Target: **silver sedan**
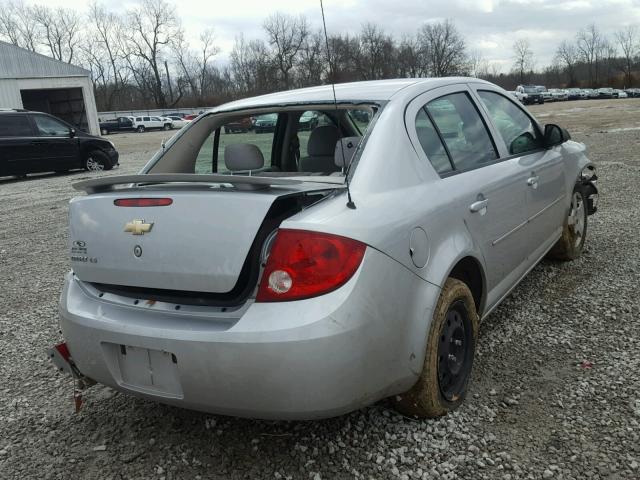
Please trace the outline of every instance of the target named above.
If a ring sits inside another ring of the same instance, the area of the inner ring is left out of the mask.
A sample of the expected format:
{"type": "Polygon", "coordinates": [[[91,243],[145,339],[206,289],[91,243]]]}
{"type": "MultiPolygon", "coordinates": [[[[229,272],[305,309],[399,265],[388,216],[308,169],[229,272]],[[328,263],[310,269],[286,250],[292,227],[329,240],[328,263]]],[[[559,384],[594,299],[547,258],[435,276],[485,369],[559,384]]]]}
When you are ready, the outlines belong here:
{"type": "Polygon", "coordinates": [[[87,194],[71,200],[69,254],[73,270],[67,275],[60,303],[60,323],[66,342],[52,351],[55,360],[87,385],[93,380],[130,394],[178,406],[229,415],[286,419],[308,419],[339,415],[389,396],[404,413],[426,417],[443,415],[459,406],[467,395],[480,323],[543,257],[572,260],[580,255],[587,235],[587,217],[597,209],[596,171],[585,155],[585,147],[556,125],[542,125],[507,92],[490,83],[470,78],[388,80],[337,85],[319,87],[273,94],[226,104],[198,117],[170,140],[137,175],[96,178],[75,185],[87,194]],[[269,133],[225,134],[224,124],[269,114],[275,119],[269,133]],[[311,130],[299,120],[312,114],[318,120],[311,130]]]}

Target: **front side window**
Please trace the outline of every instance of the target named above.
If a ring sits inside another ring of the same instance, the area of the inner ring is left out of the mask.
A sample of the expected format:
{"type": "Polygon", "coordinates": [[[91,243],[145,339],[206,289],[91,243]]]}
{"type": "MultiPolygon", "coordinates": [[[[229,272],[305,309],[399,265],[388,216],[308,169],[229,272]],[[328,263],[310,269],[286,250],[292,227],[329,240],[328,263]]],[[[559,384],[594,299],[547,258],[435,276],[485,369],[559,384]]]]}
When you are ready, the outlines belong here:
{"type": "Polygon", "coordinates": [[[487,91],[478,91],[478,95],[485,106],[496,128],[504,141],[510,155],[521,154],[542,148],[543,141],[541,136],[531,120],[519,107],[509,100],[498,93],[487,91]]]}
{"type": "Polygon", "coordinates": [[[495,161],[498,156],[488,131],[479,113],[467,93],[460,93],[448,94],[428,103],[425,108],[434,123],[440,136],[444,142],[456,171],[463,171],[478,168],[495,161]]]}
{"type": "Polygon", "coordinates": [[[37,115],[33,117],[38,131],[40,135],[45,136],[58,136],[60,137],[69,135],[70,131],[69,127],[61,122],[53,118],[45,116],[37,115]]]}
{"type": "Polygon", "coordinates": [[[0,137],[22,137],[31,136],[32,134],[31,128],[27,117],[23,115],[0,115],[0,137]]]}

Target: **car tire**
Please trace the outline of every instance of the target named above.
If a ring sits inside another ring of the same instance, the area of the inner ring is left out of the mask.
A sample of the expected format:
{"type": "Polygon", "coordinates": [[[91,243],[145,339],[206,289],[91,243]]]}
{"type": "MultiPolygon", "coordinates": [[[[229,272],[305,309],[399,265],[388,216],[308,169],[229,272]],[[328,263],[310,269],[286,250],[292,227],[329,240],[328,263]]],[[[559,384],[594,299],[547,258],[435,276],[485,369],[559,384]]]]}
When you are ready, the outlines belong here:
{"type": "Polygon", "coordinates": [[[87,155],[84,161],[84,166],[85,170],[90,171],[95,171],[110,170],[114,167],[108,156],[103,152],[99,150],[91,150],[87,155]]]}
{"type": "Polygon", "coordinates": [[[106,129],[101,129],[101,135],[108,135],[109,133],[110,132],[106,129]]]}
{"type": "Polygon", "coordinates": [[[141,125],[137,127],[136,131],[139,133],[144,133],[145,131],[145,127],[142,125],[141,125]]]}
{"type": "Polygon", "coordinates": [[[587,201],[585,191],[580,185],[576,185],[572,193],[571,203],[563,225],[562,235],[546,256],[554,260],[567,261],[575,260],[581,255],[587,235],[588,218],[587,211],[587,201]]]}
{"type": "Polygon", "coordinates": [[[453,411],[463,403],[471,374],[479,328],[479,320],[473,296],[468,286],[462,281],[448,277],[441,291],[430,325],[423,367],[417,382],[409,391],[395,397],[395,407],[403,414],[425,418],[439,417],[453,411]]]}
{"type": "Polygon", "coordinates": [[[163,129],[165,131],[167,131],[171,129],[171,125],[169,124],[164,124],[163,129]]]}

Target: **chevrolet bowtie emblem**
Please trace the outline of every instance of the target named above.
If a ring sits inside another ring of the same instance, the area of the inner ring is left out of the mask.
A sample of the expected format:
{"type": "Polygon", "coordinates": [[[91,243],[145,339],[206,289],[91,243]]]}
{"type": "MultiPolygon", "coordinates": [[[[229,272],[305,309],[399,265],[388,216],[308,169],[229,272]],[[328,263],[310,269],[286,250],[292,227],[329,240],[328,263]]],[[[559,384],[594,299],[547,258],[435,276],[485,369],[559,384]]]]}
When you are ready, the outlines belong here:
{"type": "Polygon", "coordinates": [[[153,222],[145,223],[144,219],[135,219],[130,222],[126,223],[124,231],[131,233],[134,235],[143,235],[146,233],[150,232],[153,226],[153,222]]]}

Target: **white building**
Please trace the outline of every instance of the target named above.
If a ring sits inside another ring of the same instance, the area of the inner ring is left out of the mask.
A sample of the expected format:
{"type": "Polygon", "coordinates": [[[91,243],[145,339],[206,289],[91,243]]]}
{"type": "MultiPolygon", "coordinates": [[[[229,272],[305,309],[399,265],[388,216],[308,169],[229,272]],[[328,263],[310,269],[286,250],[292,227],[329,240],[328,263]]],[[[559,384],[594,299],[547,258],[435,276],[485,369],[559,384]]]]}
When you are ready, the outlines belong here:
{"type": "Polygon", "coordinates": [[[0,41],[0,108],[17,108],[49,113],[66,121],[79,129],[99,136],[99,127],[94,93],[89,71],[0,41]]]}

